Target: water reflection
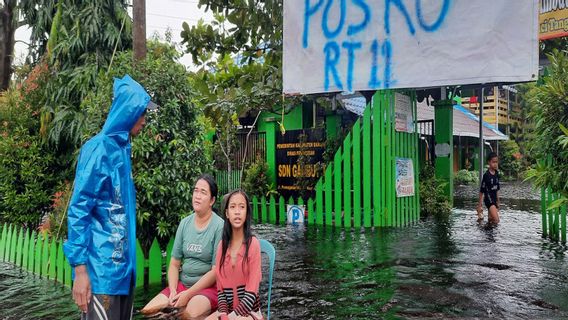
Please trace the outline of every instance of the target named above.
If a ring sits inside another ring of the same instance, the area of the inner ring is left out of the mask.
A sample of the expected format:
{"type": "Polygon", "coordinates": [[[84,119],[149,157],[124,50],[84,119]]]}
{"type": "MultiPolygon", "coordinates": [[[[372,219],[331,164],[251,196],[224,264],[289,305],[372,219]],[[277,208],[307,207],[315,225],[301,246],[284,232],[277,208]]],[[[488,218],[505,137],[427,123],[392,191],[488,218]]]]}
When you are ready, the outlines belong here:
{"type": "MultiPolygon", "coordinates": [[[[407,228],[389,228],[377,230],[343,230],[295,226],[284,227],[263,225],[254,227],[256,234],[272,242],[278,251],[271,306],[273,319],[358,319],[405,318],[409,319],[440,318],[485,318],[568,319],[568,267],[566,247],[541,238],[539,204],[528,202],[520,204],[505,201],[500,226],[489,228],[476,222],[475,201],[457,201],[458,208],[447,220],[427,219],[407,228]]],[[[44,280],[37,279],[5,264],[0,264],[0,314],[7,319],[61,319],[77,317],[69,291],[44,280]]],[[[136,308],[142,307],[162,286],[157,286],[136,294],[136,308]]],[[[261,287],[262,296],[266,300],[266,282],[261,287]]]]}

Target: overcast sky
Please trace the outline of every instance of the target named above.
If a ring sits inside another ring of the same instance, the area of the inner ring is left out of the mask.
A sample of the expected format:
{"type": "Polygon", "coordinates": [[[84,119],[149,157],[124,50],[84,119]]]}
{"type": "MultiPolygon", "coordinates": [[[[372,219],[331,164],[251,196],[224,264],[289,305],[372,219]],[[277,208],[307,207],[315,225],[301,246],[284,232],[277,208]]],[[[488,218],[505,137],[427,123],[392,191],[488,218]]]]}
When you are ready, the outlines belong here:
{"type": "MultiPolygon", "coordinates": [[[[146,0],[146,13],[147,35],[148,39],[157,33],[162,39],[168,27],[171,31],[172,35],[172,41],[176,43],[181,43],[180,33],[182,29],[182,24],[185,20],[190,26],[197,24],[199,18],[209,22],[212,18],[212,14],[209,11],[206,15],[203,10],[197,8],[198,0],[146,0]]],[[[24,60],[28,49],[26,44],[17,41],[15,51],[15,64],[21,64],[24,60]]],[[[16,32],[16,39],[28,43],[31,31],[26,27],[21,27],[16,32]]],[[[189,55],[184,55],[181,60],[183,64],[191,68],[191,59],[189,55]]]]}

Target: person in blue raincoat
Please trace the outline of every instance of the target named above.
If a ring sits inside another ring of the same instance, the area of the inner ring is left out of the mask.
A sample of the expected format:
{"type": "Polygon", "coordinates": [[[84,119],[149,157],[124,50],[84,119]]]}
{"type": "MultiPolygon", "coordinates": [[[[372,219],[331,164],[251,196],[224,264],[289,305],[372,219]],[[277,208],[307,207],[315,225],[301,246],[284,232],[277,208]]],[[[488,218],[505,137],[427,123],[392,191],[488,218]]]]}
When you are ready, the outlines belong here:
{"type": "Polygon", "coordinates": [[[136,277],[135,273],[136,259],[135,245],[136,241],[136,199],[131,167],[131,137],[138,135],[145,124],[146,111],[157,107],[142,86],[126,74],[122,79],[115,79],[113,89],[114,96],[111,108],[103,128],[101,132],[86,142],[81,148],[77,166],[74,187],[68,211],[68,238],[64,245],[64,251],[68,261],[74,270],[73,299],[81,310],[83,319],[130,319],[132,315],[133,293],[136,277]]]}

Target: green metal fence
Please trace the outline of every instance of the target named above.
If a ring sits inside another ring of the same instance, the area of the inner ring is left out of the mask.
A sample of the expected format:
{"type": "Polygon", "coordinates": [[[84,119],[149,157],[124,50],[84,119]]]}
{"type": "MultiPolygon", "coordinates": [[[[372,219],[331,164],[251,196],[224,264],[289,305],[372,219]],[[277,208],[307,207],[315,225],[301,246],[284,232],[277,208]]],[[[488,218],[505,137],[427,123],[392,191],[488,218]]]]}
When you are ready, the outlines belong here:
{"type": "MultiPolygon", "coordinates": [[[[374,94],[371,105],[366,108],[362,119],[357,121],[339,149],[336,153],[333,161],[327,165],[325,173],[316,186],[315,211],[309,209],[310,203],[314,206],[314,200],[308,200],[308,221],[320,225],[350,228],[351,227],[366,227],[403,226],[419,219],[418,170],[418,135],[415,124],[414,133],[399,132],[395,130],[395,113],[394,102],[395,92],[385,91],[374,94]],[[412,159],[415,179],[415,195],[410,197],[397,197],[395,164],[398,157],[412,159]]],[[[412,112],[416,120],[416,104],[412,101],[412,112]]]]}
{"type": "MultiPolygon", "coordinates": [[[[4,262],[9,262],[40,277],[55,281],[70,287],[72,282],[72,270],[63,253],[63,240],[51,238],[47,235],[42,234],[9,224],[5,224],[1,227],[0,236],[0,260],[4,262]]],[[[148,257],[145,257],[138,241],[136,246],[137,263],[136,267],[137,273],[137,287],[142,287],[146,284],[161,284],[162,280],[163,268],[168,266],[173,245],[173,239],[171,239],[166,250],[166,257],[163,257],[162,252],[156,239],[153,241],[149,251],[148,257]],[[146,270],[149,278],[145,279],[146,270]]]]}
{"type": "Polygon", "coordinates": [[[568,210],[566,205],[553,209],[548,209],[551,203],[560,198],[560,195],[552,193],[550,189],[542,187],[541,190],[541,205],[543,237],[547,237],[553,240],[566,242],[567,232],[566,224],[567,222],[566,216],[568,210]]]}
{"type": "MultiPolygon", "coordinates": [[[[308,224],[350,228],[355,227],[367,227],[404,226],[419,219],[419,192],[418,188],[419,152],[419,134],[417,126],[416,99],[412,96],[410,100],[414,126],[414,133],[399,132],[395,130],[395,91],[380,91],[375,94],[370,105],[366,109],[362,118],[357,121],[334,156],[333,160],[327,164],[323,175],[315,186],[315,196],[305,202],[301,199],[293,199],[257,197],[253,198],[253,217],[256,222],[279,224],[286,224],[286,204],[294,204],[306,205],[308,224]],[[412,159],[414,174],[414,195],[409,197],[397,197],[396,190],[396,158],[412,159]]],[[[222,186],[223,179],[219,179],[222,186]]]]}

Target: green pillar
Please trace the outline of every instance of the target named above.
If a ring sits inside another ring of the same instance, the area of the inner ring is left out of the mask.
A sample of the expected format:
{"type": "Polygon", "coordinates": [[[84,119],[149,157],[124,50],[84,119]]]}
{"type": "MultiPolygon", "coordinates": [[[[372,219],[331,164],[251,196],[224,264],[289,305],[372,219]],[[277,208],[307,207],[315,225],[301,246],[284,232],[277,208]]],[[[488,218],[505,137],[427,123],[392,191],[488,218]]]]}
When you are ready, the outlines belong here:
{"type": "Polygon", "coordinates": [[[452,101],[446,100],[435,102],[435,135],[436,147],[435,145],[436,154],[435,169],[436,177],[442,181],[446,182],[445,193],[446,197],[453,203],[453,193],[454,189],[453,184],[453,108],[452,101]]]}
{"type": "Polygon", "coordinates": [[[265,120],[266,122],[266,140],[265,138],[266,146],[266,159],[268,170],[267,175],[270,184],[272,184],[277,188],[276,181],[276,172],[277,168],[276,159],[276,136],[279,132],[276,122],[274,118],[269,118],[265,120]]]}
{"type": "Polygon", "coordinates": [[[326,131],[327,139],[337,138],[338,134],[338,130],[340,118],[339,115],[335,114],[330,114],[326,116],[326,131]]]}

